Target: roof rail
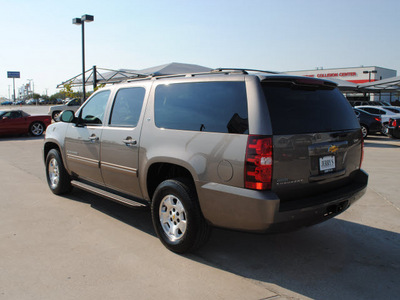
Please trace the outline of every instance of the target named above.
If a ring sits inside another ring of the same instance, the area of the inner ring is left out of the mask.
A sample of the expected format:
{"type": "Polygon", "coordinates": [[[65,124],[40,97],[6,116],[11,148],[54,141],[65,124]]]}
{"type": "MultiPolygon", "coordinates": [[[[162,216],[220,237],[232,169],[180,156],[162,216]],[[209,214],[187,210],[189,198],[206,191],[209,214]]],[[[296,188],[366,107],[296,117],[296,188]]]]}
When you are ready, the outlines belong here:
{"type": "Polygon", "coordinates": [[[229,68],[218,68],[207,72],[194,72],[190,73],[172,74],[162,74],[158,75],[154,74],[143,75],[143,77],[130,78],[123,81],[127,83],[135,81],[152,79],[155,80],[167,78],[184,77],[191,77],[203,75],[215,74],[219,73],[228,74],[236,73],[240,72],[242,74],[249,74],[248,72],[264,73],[271,74],[281,74],[278,72],[262,70],[249,69],[229,68]]]}
{"type": "Polygon", "coordinates": [[[266,73],[271,74],[278,74],[281,72],[270,71],[264,70],[250,69],[232,68],[216,68],[211,71],[211,73],[223,72],[232,73],[228,71],[239,72],[240,72],[243,74],[248,74],[248,72],[266,73]]]}

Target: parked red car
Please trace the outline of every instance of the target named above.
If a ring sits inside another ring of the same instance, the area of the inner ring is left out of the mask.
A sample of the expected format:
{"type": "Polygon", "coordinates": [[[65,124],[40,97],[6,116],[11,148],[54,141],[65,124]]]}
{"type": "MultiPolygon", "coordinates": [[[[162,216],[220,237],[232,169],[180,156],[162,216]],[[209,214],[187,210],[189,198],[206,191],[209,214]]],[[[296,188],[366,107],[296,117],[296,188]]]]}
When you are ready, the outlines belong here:
{"type": "Polygon", "coordinates": [[[46,130],[47,126],[51,124],[51,117],[47,115],[31,115],[21,110],[5,110],[0,112],[0,135],[4,135],[23,134],[28,133],[34,136],[40,136],[46,130]]]}

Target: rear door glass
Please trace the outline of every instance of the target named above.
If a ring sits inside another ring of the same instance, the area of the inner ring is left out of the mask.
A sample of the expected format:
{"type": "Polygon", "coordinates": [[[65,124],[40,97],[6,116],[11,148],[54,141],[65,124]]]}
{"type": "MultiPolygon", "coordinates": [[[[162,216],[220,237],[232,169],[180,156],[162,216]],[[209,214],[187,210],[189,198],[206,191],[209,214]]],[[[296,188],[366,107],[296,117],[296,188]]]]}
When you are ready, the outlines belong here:
{"type": "Polygon", "coordinates": [[[263,82],[262,86],[268,106],[274,134],[283,135],[292,134],[325,132],[347,130],[359,128],[359,124],[351,106],[337,88],[300,85],[295,84],[289,81],[283,82],[263,82]]]}
{"type": "Polygon", "coordinates": [[[160,85],[156,88],[155,97],[155,122],[157,127],[161,128],[183,130],[227,133],[244,134],[248,134],[248,119],[247,100],[245,83],[233,81],[231,82],[202,82],[180,83],[165,85],[160,85]]]}

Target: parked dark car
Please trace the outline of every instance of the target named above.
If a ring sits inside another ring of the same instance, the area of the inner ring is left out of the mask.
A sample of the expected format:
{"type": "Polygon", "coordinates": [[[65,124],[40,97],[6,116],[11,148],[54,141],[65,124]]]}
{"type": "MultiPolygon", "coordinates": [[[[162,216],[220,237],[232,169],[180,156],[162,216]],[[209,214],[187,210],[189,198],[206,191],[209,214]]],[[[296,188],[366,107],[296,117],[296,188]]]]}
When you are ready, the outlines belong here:
{"type": "Polygon", "coordinates": [[[34,136],[40,136],[46,130],[47,126],[51,124],[51,117],[47,115],[31,115],[21,110],[8,110],[6,111],[0,111],[0,135],[4,135],[23,134],[28,133],[34,136]]]}
{"type": "Polygon", "coordinates": [[[380,133],[382,130],[382,119],[379,115],[375,115],[359,109],[355,108],[353,108],[354,111],[359,121],[362,131],[363,134],[363,138],[366,138],[368,134],[380,133]]]}
{"type": "Polygon", "coordinates": [[[389,120],[388,131],[389,136],[393,138],[400,139],[400,118],[395,118],[397,119],[391,119],[389,120]]]}

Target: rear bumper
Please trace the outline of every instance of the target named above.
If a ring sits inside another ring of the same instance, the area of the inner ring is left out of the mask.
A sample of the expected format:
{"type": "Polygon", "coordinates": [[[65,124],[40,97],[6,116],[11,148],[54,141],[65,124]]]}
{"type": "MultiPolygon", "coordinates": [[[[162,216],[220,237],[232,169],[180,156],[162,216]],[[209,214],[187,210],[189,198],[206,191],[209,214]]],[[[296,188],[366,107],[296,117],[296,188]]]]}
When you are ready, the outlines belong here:
{"type": "Polygon", "coordinates": [[[400,138],[400,127],[389,127],[388,130],[388,134],[393,137],[396,138],[400,138]]]}
{"type": "Polygon", "coordinates": [[[359,169],[351,184],[336,190],[316,196],[288,203],[281,203],[280,199],[274,192],[268,191],[257,191],[223,185],[215,183],[209,183],[202,186],[198,189],[200,205],[204,216],[208,222],[215,226],[239,230],[260,232],[273,231],[281,231],[290,230],[319,223],[337,215],[344,211],[365,193],[368,181],[368,174],[359,169]]]}

